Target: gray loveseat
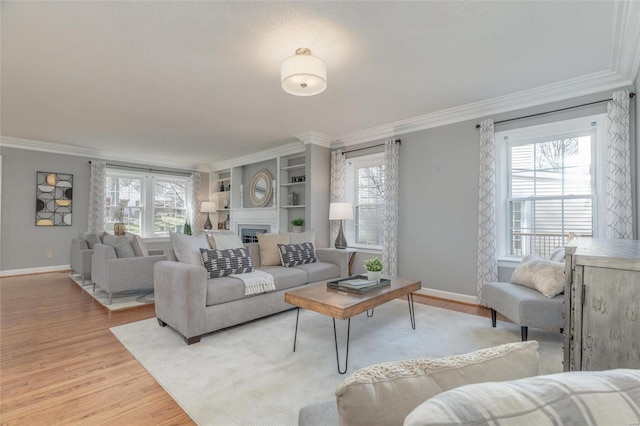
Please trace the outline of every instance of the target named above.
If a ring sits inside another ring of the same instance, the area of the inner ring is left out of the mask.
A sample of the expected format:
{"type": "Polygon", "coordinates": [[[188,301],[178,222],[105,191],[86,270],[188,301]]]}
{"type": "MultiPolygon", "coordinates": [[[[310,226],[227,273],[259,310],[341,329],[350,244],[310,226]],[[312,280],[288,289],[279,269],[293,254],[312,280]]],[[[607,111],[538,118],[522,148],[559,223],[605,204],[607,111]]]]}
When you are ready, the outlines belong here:
{"type": "Polygon", "coordinates": [[[245,296],[243,281],[229,276],[208,279],[205,267],[198,265],[173,261],[164,261],[156,263],[154,271],[155,304],[156,316],[161,326],[169,325],[183,336],[187,344],[197,343],[204,334],[293,308],[293,306],[284,302],[284,293],[292,288],[348,275],[348,253],[342,250],[317,248],[316,253],[319,262],[290,267],[261,265],[259,243],[249,243],[245,245],[249,250],[253,266],[274,276],[275,290],[255,295],[245,296]]]}

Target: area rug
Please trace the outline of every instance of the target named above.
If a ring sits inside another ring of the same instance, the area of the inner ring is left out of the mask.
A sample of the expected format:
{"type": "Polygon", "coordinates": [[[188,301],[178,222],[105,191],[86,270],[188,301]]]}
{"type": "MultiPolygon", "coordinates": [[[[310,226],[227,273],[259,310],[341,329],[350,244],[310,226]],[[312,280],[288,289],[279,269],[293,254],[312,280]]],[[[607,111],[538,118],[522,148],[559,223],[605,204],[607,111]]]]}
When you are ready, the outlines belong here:
{"type": "MultiPolygon", "coordinates": [[[[359,368],[382,362],[423,357],[443,357],[520,340],[520,328],[513,323],[499,322],[497,329],[492,328],[490,319],[415,303],[416,329],[412,330],[406,301],[395,300],[376,308],[371,319],[363,314],[352,318],[348,370],[346,375],[338,375],[332,322],[330,318],[310,311],[301,310],[299,323],[296,352],[292,351],[297,311],[292,310],[204,336],[200,343],[187,346],[180,335],[169,327],[160,327],[155,318],[111,328],[112,332],[198,425],[296,425],[299,409],[307,404],[333,399],[336,386],[359,368]]],[[[529,339],[539,341],[542,373],[562,372],[562,334],[529,329],[529,339]]],[[[346,321],[337,320],[339,349],[343,358],[346,335],[346,321]]]]}
{"type": "Polygon", "coordinates": [[[152,289],[144,290],[135,290],[113,293],[112,304],[109,304],[109,294],[104,290],[98,286],[94,286],[93,281],[87,280],[83,281],[81,275],[74,274],[70,276],[73,281],[98,302],[106,308],[112,311],[132,308],[152,303],[154,303],[154,293],[152,289]]]}

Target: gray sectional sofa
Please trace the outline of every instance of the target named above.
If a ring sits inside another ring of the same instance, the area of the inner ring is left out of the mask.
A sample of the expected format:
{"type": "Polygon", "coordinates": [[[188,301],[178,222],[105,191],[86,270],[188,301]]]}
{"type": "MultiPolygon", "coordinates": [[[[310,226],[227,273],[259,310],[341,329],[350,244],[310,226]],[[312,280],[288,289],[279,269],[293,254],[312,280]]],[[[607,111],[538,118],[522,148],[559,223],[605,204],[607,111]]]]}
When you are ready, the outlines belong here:
{"type": "Polygon", "coordinates": [[[229,276],[207,279],[207,270],[200,265],[174,261],[162,261],[155,264],[154,275],[155,307],[157,318],[161,326],[169,325],[183,336],[187,344],[200,342],[201,335],[293,308],[293,306],[284,302],[284,293],[289,289],[348,275],[348,254],[343,250],[320,248],[315,249],[318,262],[289,267],[279,266],[263,266],[260,257],[260,248],[258,243],[249,243],[245,245],[249,250],[253,265],[257,270],[266,272],[274,276],[275,290],[255,295],[244,296],[244,284],[241,280],[229,276]]]}

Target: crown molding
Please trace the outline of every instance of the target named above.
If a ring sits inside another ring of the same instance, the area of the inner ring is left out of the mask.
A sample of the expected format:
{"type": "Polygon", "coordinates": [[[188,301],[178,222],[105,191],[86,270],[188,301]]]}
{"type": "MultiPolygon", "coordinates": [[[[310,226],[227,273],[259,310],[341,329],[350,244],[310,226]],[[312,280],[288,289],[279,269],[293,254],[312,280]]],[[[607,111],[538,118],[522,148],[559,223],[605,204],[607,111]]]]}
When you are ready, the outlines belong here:
{"type": "MultiPolygon", "coordinates": [[[[75,156],[84,157],[109,161],[115,161],[129,163],[137,163],[137,161],[132,161],[131,156],[126,156],[112,152],[99,150],[83,147],[73,146],[65,144],[5,136],[0,136],[0,147],[5,147],[36,151],[75,156]]],[[[145,159],[143,164],[151,166],[172,168],[173,169],[183,169],[191,171],[197,171],[209,173],[210,170],[201,165],[187,164],[182,164],[174,162],[169,163],[160,159],[145,155],[145,159]]]]}
{"type": "Polygon", "coordinates": [[[308,131],[299,133],[294,135],[295,138],[307,144],[315,144],[323,147],[330,148],[333,142],[334,142],[334,138],[330,136],[320,132],[310,130],[308,131]]]}
{"type": "Polygon", "coordinates": [[[245,165],[259,162],[283,156],[300,153],[304,151],[304,144],[300,141],[296,141],[284,145],[261,151],[251,154],[215,163],[212,164],[211,171],[215,171],[224,170],[245,165]]]}
{"type": "Polygon", "coordinates": [[[441,126],[535,106],[582,96],[632,85],[632,79],[612,71],[604,71],[596,73],[495,98],[448,109],[347,134],[338,137],[332,146],[349,146],[441,126]]]}
{"type": "Polygon", "coordinates": [[[620,74],[632,80],[636,77],[640,69],[640,2],[636,1],[618,1],[615,3],[614,16],[614,31],[612,43],[612,53],[610,61],[610,68],[617,71],[620,74]]]}

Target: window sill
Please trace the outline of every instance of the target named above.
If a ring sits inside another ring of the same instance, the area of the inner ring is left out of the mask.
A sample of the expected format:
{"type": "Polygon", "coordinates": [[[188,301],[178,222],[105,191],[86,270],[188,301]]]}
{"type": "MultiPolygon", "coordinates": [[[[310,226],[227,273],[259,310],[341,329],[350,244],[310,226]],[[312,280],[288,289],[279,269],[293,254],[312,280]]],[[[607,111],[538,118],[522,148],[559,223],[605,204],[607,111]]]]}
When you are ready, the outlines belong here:
{"type": "Polygon", "coordinates": [[[513,257],[506,257],[498,259],[498,266],[501,267],[514,267],[518,266],[521,262],[523,258],[513,257]]]}

